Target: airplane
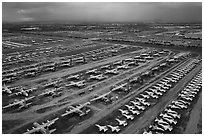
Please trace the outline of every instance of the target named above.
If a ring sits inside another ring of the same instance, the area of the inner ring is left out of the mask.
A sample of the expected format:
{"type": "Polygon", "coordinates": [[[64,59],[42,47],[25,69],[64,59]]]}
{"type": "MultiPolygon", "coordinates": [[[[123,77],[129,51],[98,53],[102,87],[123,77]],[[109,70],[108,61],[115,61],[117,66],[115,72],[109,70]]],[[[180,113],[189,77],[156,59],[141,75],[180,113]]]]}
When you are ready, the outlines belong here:
{"type": "Polygon", "coordinates": [[[134,114],[139,115],[140,113],[140,111],[136,110],[130,110],[132,109],[128,110],[133,114],[136,115],[134,114]]]}
{"type": "MultiPolygon", "coordinates": [[[[17,95],[15,96],[22,95],[23,95],[27,97],[30,95],[28,93],[33,91],[33,89],[29,89],[27,90],[22,90],[19,92],[12,94],[13,95],[17,95]]],[[[11,95],[10,94],[10,96],[11,96],[11,95]]]]}
{"type": "Polygon", "coordinates": [[[146,100],[143,98],[136,97],[135,99],[141,102],[146,100]]]}
{"type": "Polygon", "coordinates": [[[164,111],[168,113],[173,113],[177,114],[177,112],[171,109],[167,109],[167,107],[164,111]]]}
{"type": "Polygon", "coordinates": [[[163,81],[167,83],[171,81],[163,79],[162,79],[160,80],[163,81]]]}
{"type": "Polygon", "coordinates": [[[129,82],[132,83],[136,83],[140,82],[140,78],[138,77],[134,77],[133,79],[129,79],[129,82]]]}
{"type": "Polygon", "coordinates": [[[187,106],[183,104],[175,103],[173,104],[177,106],[178,106],[183,109],[185,109],[183,108],[187,109],[187,106]]]}
{"type": "Polygon", "coordinates": [[[153,134],[152,131],[149,130],[148,132],[146,129],[144,129],[143,134],[153,134]]]}
{"type": "Polygon", "coordinates": [[[72,110],[67,110],[64,114],[60,115],[63,117],[73,113],[79,113],[80,116],[82,116],[88,113],[89,111],[90,113],[90,109],[85,111],[84,113],[82,110],[79,110],[86,106],[90,104],[90,102],[87,102],[85,103],[75,107],[71,106],[67,107],[71,109],[72,110]]]}
{"type": "Polygon", "coordinates": [[[82,80],[77,82],[71,81],[70,84],[66,85],[66,87],[75,86],[79,88],[85,86],[86,84],[85,85],[85,80],[82,80]]]}
{"type": "Polygon", "coordinates": [[[148,95],[146,95],[141,93],[140,96],[144,97],[142,98],[147,98],[147,99],[151,97],[148,95]]]}
{"type": "Polygon", "coordinates": [[[150,125],[149,128],[154,130],[165,131],[165,130],[157,125],[150,125]]]}
{"type": "Polygon", "coordinates": [[[131,101],[129,102],[135,105],[133,106],[140,105],[141,105],[141,102],[135,101],[131,101]]]}
{"type": "Polygon", "coordinates": [[[23,107],[27,108],[31,103],[27,103],[25,102],[32,99],[36,96],[34,96],[20,100],[16,100],[16,101],[5,106],[2,108],[4,109],[18,105],[20,105],[19,109],[20,108],[24,108],[23,107]]]}
{"type": "Polygon", "coordinates": [[[156,95],[149,95],[153,98],[157,98],[155,99],[160,98],[156,95]]]}
{"type": "Polygon", "coordinates": [[[97,126],[100,132],[102,131],[105,132],[108,130],[107,126],[100,126],[99,124],[95,124],[96,128],[97,126]]]}
{"type": "Polygon", "coordinates": [[[103,76],[102,74],[98,75],[95,75],[97,76],[91,75],[90,76],[88,79],[90,80],[93,79],[94,81],[94,79],[98,80],[102,80],[107,78],[107,76],[103,76]]]}
{"type": "Polygon", "coordinates": [[[177,96],[184,97],[186,96],[187,97],[195,97],[195,95],[191,94],[180,94],[177,96]]]}
{"type": "Polygon", "coordinates": [[[123,114],[122,114],[125,118],[129,120],[129,119],[132,120],[134,119],[134,116],[133,115],[123,114]]]}
{"type": "Polygon", "coordinates": [[[138,107],[136,108],[140,110],[144,110],[147,109],[143,106],[140,106],[136,105],[135,107],[138,107]]]}
{"type": "Polygon", "coordinates": [[[110,91],[115,91],[121,89],[121,90],[125,90],[126,89],[125,86],[129,83],[125,83],[123,84],[122,84],[118,86],[115,85],[113,89],[110,91]],[[116,86],[116,87],[115,88],[115,86],[116,86]]]}
{"type": "Polygon", "coordinates": [[[49,94],[53,95],[56,93],[54,92],[58,90],[56,88],[54,89],[48,89],[44,92],[38,95],[38,96],[51,95],[49,94]]]}
{"type": "Polygon", "coordinates": [[[120,130],[119,126],[115,126],[107,125],[107,127],[111,128],[111,131],[113,132],[116,131],[114,132],[119,132],[120,130]]]}
{"type": "Polygon", "coordinates": [[[100,67],[100,69],[109,69],[110,67],[110,65],[107,65],[100,67]]]}
{"type": "Polygon", "coordinates": [[[156,116],[156,119],[154,121],[158,123],[168,124],[169,123],[164,120],[163,119],[163,118],[158,119],[156,116]]]}
{"type": "Polygon", "coordinates": [[[181,109],[181,107],[173,104],[169,104],[171,105],[168,105],[168,107],[175,109],[181,109]]]}
{"type": "Polygon", "coordinates": [[[8,94],[12,94],[11,88],[10,90],[4,83],[3,89],[2,87],[2,91],[8,94]]]}
{"type": "Polygon", "coordinates": [[[88,71],[84,74],[94,74],[98,73],[97,70],[98,69],[93,69],[88,71]]]}
{"type": "Polygon", "coordinates": [[[135,108],[135,107],[127,105],[124,106],[128,108],[128,110],[134,110],[135,108]]]}
{"type": "Polygon", "coordinates": [[[43,85],[44,88],[50,86],[55,85],[60,81],[55,80],[57,81],[49,81],[43,85]]]}
{"type": "Polygon", "coordinates": [[[50,121],[48,119],[46,123],[42,123],[41,126],[39,123],[35,122],[33,124],[34,126],[31,130],[27,129],[27,132],[23,133],[26,134],[31,134],[35,132],[40,132],[44,134],[50,134],[54,132],[55,131],[57,130],[55,129],[50,130],[46,127],[48,127],[55,123],[59,118],[56,118],[50,121]]]}
{"type": "Polygon", "coordinates": [[[145,91],[145,94],[146,92],[149,96],[154,95],[154,93],[149,91],[145,91]]]}
{"type": "Polygon", "coordinates": [[[171,118],[161,118],[164,120],[170,123],[171,124],[177,124],[177,121],[171,118]]]}
{"type": "Polygon", "coordinates": [[[144,105],[148,106],[152,105],[148,102],[142,101],[141,103],[144,105]]]}
{"type": "Polygon", "coordinates": [[[168,112],[167,115],[169,115],[173,117],[174,118],[180,118],[182,116],[180,114],[176,113],[168,112]]]}
{"type": "Polygon", "coordinates": [[[159,127],[160,126],[165,130],[167,130],[172,131],[173,129],[173,127],[171,125],[167,124],[160,123],[158,122],[159,127]]]}
{"type": "Polygon", "coordinates": [[[119,65],[123,64],[123,61],[121,60],[114,62],[113,65],[119,65]]]}
{"type": "Polygon", "coordinates": [[[125,121],[127,120],[121,120],[117,118],[115,119],[119,124],[120,125],[127,126],[129,124],[125,121]]]}
{"type": "Polygon", "coordinates": [[[177,100],[177,101],[182,103],[185,104],[190,105],[192,103],[181,100],[177,100]]]}
{"type": "Polygon", "coordinates": [[[166,113],[160,113],[160,115],[159,116],[163,118],[165,118],[174,119],[174,118],[166,113]]]}
{"type": "Polygon", "coordinates": [[[122,66],[117,66],[117,70],[120,69],[126,69],[130,68],[126,65],[120,65],[122,66]]]}
{"type": "Polygon", "coordinates": [[[129,114],[128,110],[117,109],[123,114],[129,114]]]}
{"type": "Polygon", "coordinates": [[[109,101],[109,99],[105,97],[111,93],[111,91],[110,91],[106,93],[101,95],[94,95],[99,97],[97,97],[92,99],[89,101],[91,102],[101,99],[105,101],[109,101]]]}
{"type": "Polygon", "coordinates": [[[113,69],[111,70],[107,70],[106,69],[105,74],[119,74],[119,73],[117,69],[113,69]]]}
{"type": "Polygon", "coordinates": [[[77,79],[77,81],[80,77],[80,75],[78,74],[74,75],[72,75],[66,78],[68,80],[77,79]]]}

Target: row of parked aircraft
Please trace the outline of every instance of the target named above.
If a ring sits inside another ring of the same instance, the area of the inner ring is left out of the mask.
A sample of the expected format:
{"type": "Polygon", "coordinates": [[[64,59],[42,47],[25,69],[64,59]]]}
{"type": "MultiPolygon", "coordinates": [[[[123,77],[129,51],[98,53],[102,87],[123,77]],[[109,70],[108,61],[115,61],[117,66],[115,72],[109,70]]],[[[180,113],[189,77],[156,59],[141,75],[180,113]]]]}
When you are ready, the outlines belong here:
{"type": "Polygon", "coordinates": [[[22,108],[26,108],[33,103],[30,102],[30,103],[27,102],[35,97],[36,96],[31,96],[33,97],[29,97],[24,99],[19,100],[15,100],[14,102],[9,104],[5,106],[3,106],[3,109],[7,109],[11,107],[18,106],[20,106],[17,108],[21,109],[22,108]]]}
{"type": "MultiPolygon", "coordinates": [[[[167,131],[172,131],[174,126],[175,125],[176,125],[181,117],[181,115],[179,112],[188,108],[191,104],[191,102],[196,96],[200,90],[202,85],[202,79],[201,70],[187,85],[178,95],[178,97],[177,99],[172,101],[158,116],[158,117],[155,118],[154,123],[149,126],[148,130],[145,129],[143,133],[145,134],[152,133],[164,133],[167,131]]],[[[185,70],[188,71],[189,68],[190,70],[190,67],[184,67],[184,70],[181,70],[185,72],[185,70]]],[[[176,70],[179,71],[180,71],[180,69],[176,70]]],[[[189,66],[188,64],[187,66],[189,66]]]]}
{"type": "MultiPolygon", "coordinates": [[[[179,72],[179,70],[183,71],[184,74],[182,76],[182,73],[176,74],[175,73],[177,72],[173,72],[172,71],[171,76],[173,77],[165,77],[158,82],[147,90],[139,94],[138,97],[135,98],[135,100],[130,101],[129,104],[123,105],[125,106],[123,107],[127,109],[119,109],[118,110],[122,115],[122,116],[126,118],[126,120],[134,120],[134,115],[140,115],[147,107],[151,105],[151,103],[146,101],[147,99],[152,98],[158,99],[161,96],[172,87],[172,84],[175,83],[183,77],[188,71],[189,70],[185,68],[187,67],[183,67],[183,69],[177,69],[179,72]],[[172,75],[176,75],[177,76],[176,79],[172,76],[172,75]]],[[[173,128],[167,123],[171,123],[176,124],[177,122],[174,118],[180,118],[180,114],[175,111],[169,108],[174,108],[172,107],[168,108],[170,109],[165,109],[165,112],[167,113],[163,113],[159,116],[161,117],[156,118],[155,122],[156,122],[160,123],[156,125],[152,125],[149,127],[155,130],[156,129],[165,131],[166,130],[172,131],[173,128]]],[[[118,89],[125,90],[128,83],[123,83],[123,84],[113,87],[110,92],[118,90],[118,89]]],[[[100,126],[102,125],[96,124],[95,123],[96,128],[97,126],[100,132],[106,132],[108,129],[108,125],[100,126]]],[[[144,133],[152,133],[145,130],[146,132],[144,133]]],[[[125,123],[125,127],[127,124],[127,122],[122,122],[125,123]]],[[[136,82],[138,79],[138,77],[136,77],[136,82]]],[[[116,126],[114,130],[111,131],[114,132],[116,128],[116,126]]],[[[178,102],[175,103],[178,104],[178,102]]],[[[118,125],[117,128],[119,127],[118,125]]]]}
{"type": "MultiPolygon", "coordinates": [[[[3,71],[3,81],[4,83],[11,82],[17,79],[18,79],[23,76],[35,76],[41,72],[48,71],[55,71],[57,67],[72,66],[72,62],[79,63],[84,63],[85,61],[85,56],[83,55],[83,57],[79,57],[80,54],[71,57],[61,58],[62,59],[57,62],[58,63],[54,62],[47,62],[32,64],[28,66],[19,67],[19,68],[12,69],[5,71],[3,71]]],[[[120,46],[112,46],[111,47],[107,47],[98,50],[108,50],[110,53],[111,51],[107,49],[110,48],[112,49],[115,48],[115,49],[118,48],[117,52],[120,48],[120,46]]],[[[81,53],[81,56],[83,54],[85,54],[86,53],[81,53]]]]}

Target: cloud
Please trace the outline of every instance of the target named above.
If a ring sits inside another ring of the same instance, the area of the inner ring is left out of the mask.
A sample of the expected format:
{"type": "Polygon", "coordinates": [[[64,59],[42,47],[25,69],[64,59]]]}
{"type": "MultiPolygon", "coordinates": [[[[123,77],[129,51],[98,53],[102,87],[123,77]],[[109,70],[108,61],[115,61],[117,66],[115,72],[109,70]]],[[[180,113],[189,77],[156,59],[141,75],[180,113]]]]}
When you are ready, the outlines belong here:
{"type": "Polygon", "coordinates": [[[112,22],[117,21],[121,22],[140,21],[149,21],[156,20],[178,22],[192,22],[201,21],[202,15],[202,3],[172,3],[150,2],[152,3],[146,2],[142,3],[132,2],[117,2],[119,3],[111,2],[101,2],[97,3],[91,2],[87,2],[83,3],[79,2],[73,3],[75,2],[61,3],[63,2],[53,3],[43,2],[35,3],[31,2],[25,3],[10,3],[12,2],[7,3],[3,2],[2,11],[3,17],[3,21],[21,21],[25,20],[30,21],[58,21],[75,22],[73,21],[80,22],[86,22],[88,21],[93,22],[97,21],[102,22],[112,22]]]}

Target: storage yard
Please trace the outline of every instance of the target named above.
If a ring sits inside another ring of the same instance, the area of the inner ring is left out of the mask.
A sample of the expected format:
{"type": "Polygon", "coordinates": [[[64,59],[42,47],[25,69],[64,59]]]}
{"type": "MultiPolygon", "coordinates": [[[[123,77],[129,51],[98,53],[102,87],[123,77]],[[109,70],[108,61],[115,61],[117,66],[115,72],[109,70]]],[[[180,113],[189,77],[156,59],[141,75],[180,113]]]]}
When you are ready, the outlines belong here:
{"type": "Polygon", "coordinates": [[[170,29],[165,23],[158,30],[158,24],[154,26],[147,26],[113,25],[115,24],[89,26],[84,25],[74,26],[61,25],[61,28],[53,26],[47,31],[48,25],[36,25],[37,30],[27,29],[32,26],[25,27],[15,26],[3,26],[2,43],[2,130],[3,134],[20,134],[24,133],[29,134],[33,133],[74,134],[174,134],[202,134],[202,128],[202,49],[201,47],[202,37],[192,38],[193,33],[199,34],[201,29],[199,25],[194,25],[180,28],[176,25],[170,29]],[[176,37],[178,42],[183,40],[182,45],[173,43],[176,37]],[[138,30],[137,34],[132,30],[138,30]]]}

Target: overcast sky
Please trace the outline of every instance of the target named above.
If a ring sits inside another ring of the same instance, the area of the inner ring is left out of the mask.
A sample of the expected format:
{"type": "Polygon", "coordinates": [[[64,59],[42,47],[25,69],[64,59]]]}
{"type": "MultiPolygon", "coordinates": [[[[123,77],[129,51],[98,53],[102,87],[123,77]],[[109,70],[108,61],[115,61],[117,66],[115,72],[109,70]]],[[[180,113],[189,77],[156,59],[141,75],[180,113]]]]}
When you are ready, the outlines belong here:
{"type": "Polygon", "coordinates": [[[36,21],[57,21],[64,22],[62,21],[71,22],[130,22],[146,21],[177,22],[202,22],[202,3],[152,3],[148,2],[142,3],[134,2],[136,3],[122,3],[124,2],[116,3],[111,3],[107,2],[101,3],[100,2],[94,3],[78,3],[80,2],[72,3],[69,2],[65,3],[60,2],[58,3],[44,3],[38,2],[34,3],[28,2],[17,3],[11,2],[3,2],[2,7],[2,20],[6,22],[25,22],[31,21],[29,22],[36,21]]]}

